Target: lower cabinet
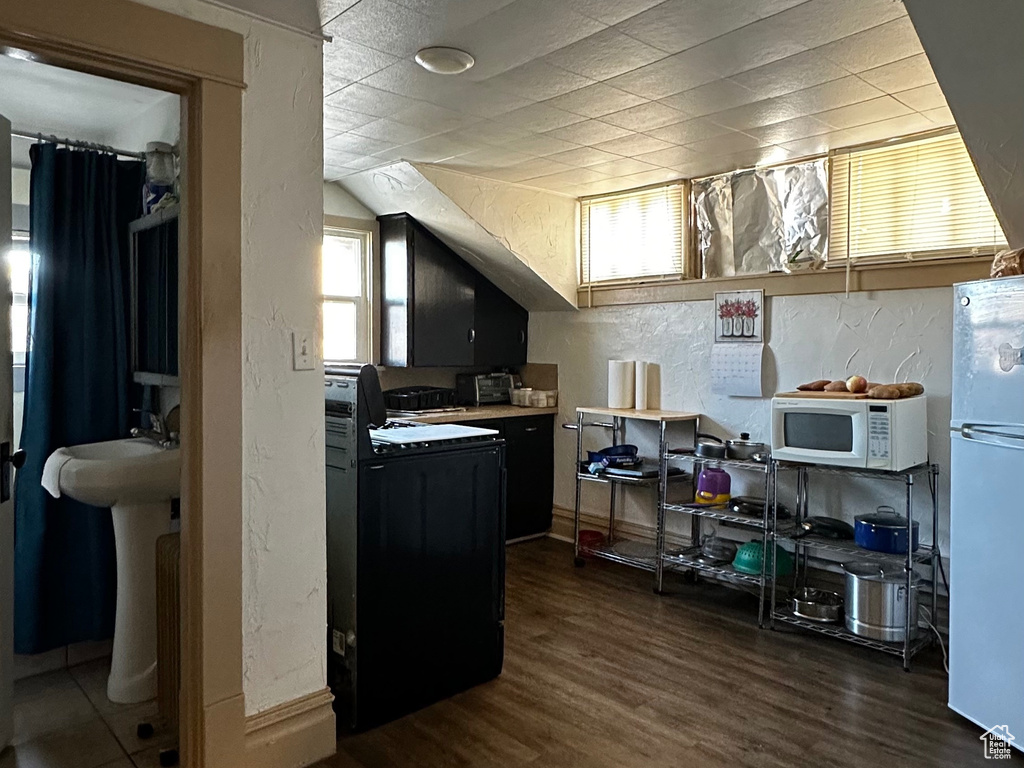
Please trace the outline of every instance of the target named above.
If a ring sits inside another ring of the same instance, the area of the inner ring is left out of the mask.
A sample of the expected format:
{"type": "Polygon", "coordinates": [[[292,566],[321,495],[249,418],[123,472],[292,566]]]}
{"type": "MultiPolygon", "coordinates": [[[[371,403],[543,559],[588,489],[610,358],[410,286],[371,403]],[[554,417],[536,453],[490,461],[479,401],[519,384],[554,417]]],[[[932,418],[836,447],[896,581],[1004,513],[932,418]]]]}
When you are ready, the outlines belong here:
{"type": "Polygon", "coordinates": [[[554,414],[467,422],[473,426],[497,429],[506,442],[507,485],[506,490],[506,541],[545,533],[551,528],[554,484],[554,414]]]}

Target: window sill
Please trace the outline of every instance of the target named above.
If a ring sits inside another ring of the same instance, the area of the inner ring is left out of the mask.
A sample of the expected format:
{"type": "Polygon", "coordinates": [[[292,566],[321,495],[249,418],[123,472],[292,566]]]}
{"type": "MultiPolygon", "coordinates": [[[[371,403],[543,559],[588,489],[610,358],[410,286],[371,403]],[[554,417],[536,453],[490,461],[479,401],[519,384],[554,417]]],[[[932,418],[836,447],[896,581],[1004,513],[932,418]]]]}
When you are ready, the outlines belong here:
{"type": "MultiPolygon", "coordinates": [[[[846,271],[840,267],[792,274],[778,273],[715,278],[682,280],[666,283],[582,287],[578,290],[577,301],[580,308],[592,307],[711,300],[717,291],[763,289],[766,296],[777,296],[840,293],[846,293],[846,271]]],[[[955,283],[987,278],[992,260],[986,256],[912,263],[878,264],[854,267],[850,274],[850,291],[855,292],[940,287],[949,287],[955,283]]]]}

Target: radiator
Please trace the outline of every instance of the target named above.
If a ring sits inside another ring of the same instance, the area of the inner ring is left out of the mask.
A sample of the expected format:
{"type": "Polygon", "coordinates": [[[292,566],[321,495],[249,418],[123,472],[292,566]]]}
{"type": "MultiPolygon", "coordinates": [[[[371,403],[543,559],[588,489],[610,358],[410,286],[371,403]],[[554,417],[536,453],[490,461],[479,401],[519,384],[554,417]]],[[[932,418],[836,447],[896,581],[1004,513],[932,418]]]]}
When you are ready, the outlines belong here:
{"type": "Polygon", "coordinates": [[[159,714],[172,731],[176,731],[178,724],[181,657],[180,650],[180,585],[179,572],[180,550],[180,533],[170,533],[157,538],[156,557],[157,644],[157,675],[158,689],[157,698],[159,714]]]}

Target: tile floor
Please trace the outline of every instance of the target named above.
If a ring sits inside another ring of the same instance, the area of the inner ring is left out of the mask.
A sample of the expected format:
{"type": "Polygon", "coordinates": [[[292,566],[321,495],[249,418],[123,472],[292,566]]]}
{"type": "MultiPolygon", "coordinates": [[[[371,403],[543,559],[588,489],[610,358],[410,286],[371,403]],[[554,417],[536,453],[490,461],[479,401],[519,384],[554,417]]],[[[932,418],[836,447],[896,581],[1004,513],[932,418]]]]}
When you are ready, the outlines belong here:
{"type": "Polygon", "coordinates": [[[0,768],[153,768],[159,765],[159,751],[175,744],[177,735],[160,726],[152,739],[140,740],[136,733],[137,723],[147,721],[157,725],[157,706],[155,701],[134,705],[121,705],[110,702],[106,696],[106,683],[110,659],[102,659],[20,680],[15,683],[14,719],[15,723],[13,744],[0,754],[0,768]]]}

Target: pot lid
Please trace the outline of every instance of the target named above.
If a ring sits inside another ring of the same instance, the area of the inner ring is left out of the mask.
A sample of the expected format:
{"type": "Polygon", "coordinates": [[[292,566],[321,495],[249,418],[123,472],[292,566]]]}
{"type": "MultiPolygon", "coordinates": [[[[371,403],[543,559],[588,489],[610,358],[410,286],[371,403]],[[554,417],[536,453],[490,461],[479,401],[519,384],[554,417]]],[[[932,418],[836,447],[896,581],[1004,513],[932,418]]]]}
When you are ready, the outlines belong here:
{"type": "Polygon", "coordinates": [[[731,439],[727,441],[727,445],[734,446],[765,447],[765,443],[758,441],[754,441],[750,439],[750,434],[743,431],[740,435],[739,439],[731,439]]]}
{"type": "Polygon", "coordinates": [[[907,525],[907,517],[898,514],[892,507],[879,507],[876,512],[856,516],[854,521],[885,528],[901,528],[905,529],[907,525]]]}

